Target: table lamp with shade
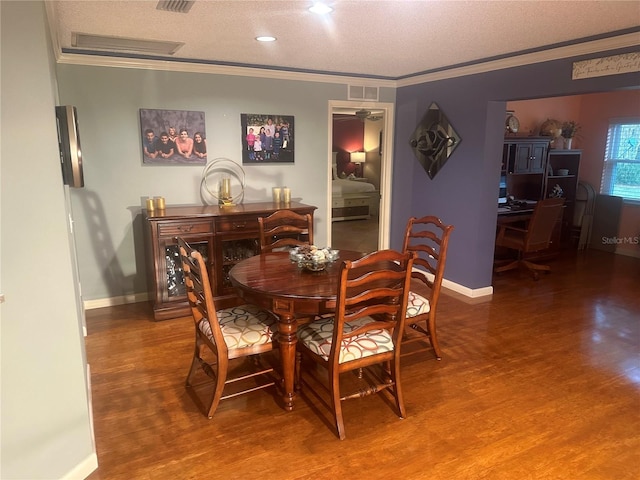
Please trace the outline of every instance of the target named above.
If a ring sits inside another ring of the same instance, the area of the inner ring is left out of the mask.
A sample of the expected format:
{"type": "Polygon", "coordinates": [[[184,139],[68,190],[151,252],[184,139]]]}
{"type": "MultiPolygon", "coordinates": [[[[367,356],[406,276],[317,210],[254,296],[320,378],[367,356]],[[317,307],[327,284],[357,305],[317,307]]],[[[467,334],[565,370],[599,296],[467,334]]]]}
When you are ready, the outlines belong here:
{"type": "Polygon", "coordinates": [[[357,166],[357,170],[359,173],[359,177],[363,177],[363,168],[361,164],[366,162],[366,153],[357,151],[358,152],[352,152],[350,155],[350,160],[351,162],[356,164],[357,166]]]}

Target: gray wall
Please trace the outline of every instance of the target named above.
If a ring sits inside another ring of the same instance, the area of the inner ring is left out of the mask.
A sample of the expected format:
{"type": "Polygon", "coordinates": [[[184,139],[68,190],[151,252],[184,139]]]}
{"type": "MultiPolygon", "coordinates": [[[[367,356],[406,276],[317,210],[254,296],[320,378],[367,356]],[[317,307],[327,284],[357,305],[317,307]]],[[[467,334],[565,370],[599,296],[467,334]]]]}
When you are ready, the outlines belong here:
{"type": "Polygon", "coordinates": [[[1,459],[0,477],[4,479],[45,479],[62,478],[83,464],[87,475],[95,466],[96,462],[90,425],[85,375],[84,346],[75,295],[65,196],[60,169],[54,108],[56,103],[55,79],[43,2],[17,2],[1,1],[0,5],[1,27],[1,153],[0,174],[1,190],[0,282],[7,301],[1,305],[1,459]]]}
{"type": "MultiPolygon", "coordinates": [[[[140,222],[137,218],[144,196],[163,195],[168,204],[202,204],[199,187],[203,166],[151,166],[142,164],[139,108],[205,111],[208,158],[225,157],[241,163],[241,113],[267,113],[291,115],[295,116],[295,164],[245,166],[247,185],[244,201],[270,201],[272,186],[290,186],[294,199],[319,207],[315,214],[317,243],[326,244],[327,219],[328,123],[328,100],[346,100],[347,85],[249,77],[67,65],[57,65],[60,103],[77,106],[84,160],[85,188],[72,190],[81,283],[85,300],[125,296],[146,291],[143,243],[140,222]]],[[[382,88],[380,101],[393,102],[395,93],[393,89],[382,88]]]]}
{"type": "Polygon", "coordinates": [[[524,66],[400,88],[397,90],[393,190],[391,221],[391,247],[398,248],[402,245],[402,232],[408,215],[436,214],[445,222],[455,226],[449,245],[449,251],[445,275],[447,279],[473,289],[489,286],[492,282],[492,266],[495,237],[497,196],[504,130],[506,101],[583,93],[610,91],[622,88],[638,88],[638,74],[624,74],[571,81],[572,62],[632,51],[627,49],[524,66]],[[462,138],[461,144],[432,181],[415,158],[408,143],[409,137],[432,101],[438,104],[462,138]]]}

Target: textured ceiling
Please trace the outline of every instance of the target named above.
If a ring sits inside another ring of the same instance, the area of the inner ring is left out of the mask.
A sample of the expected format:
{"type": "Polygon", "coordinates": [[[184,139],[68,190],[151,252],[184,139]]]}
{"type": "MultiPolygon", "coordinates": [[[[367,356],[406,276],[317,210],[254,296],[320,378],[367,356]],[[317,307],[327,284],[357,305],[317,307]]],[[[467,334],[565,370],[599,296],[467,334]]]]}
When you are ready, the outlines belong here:
{"type": "Polygon", "coordinates": [[[197,0],[187,14],[156,10],[157,1],[64,1],[51,2],[52,27],[62,49],[72,49],[72,33],[79,33],[182,42],[183,46],[172,56],[167,57],[218,63],[267,66],[290,70],[317,71],[376,77],[395,78],[528,50],[634,28],[640,44],[640,1],[500,1],[404,0],[388,1],[346,0],[326,2],[335,9],[331,14],[320,16],[309,12],[310,1],[261,0],[245,1],[197,0]],[[264,44],[253,39],[259,35],[274,35],[278,41],[264,44]]]}

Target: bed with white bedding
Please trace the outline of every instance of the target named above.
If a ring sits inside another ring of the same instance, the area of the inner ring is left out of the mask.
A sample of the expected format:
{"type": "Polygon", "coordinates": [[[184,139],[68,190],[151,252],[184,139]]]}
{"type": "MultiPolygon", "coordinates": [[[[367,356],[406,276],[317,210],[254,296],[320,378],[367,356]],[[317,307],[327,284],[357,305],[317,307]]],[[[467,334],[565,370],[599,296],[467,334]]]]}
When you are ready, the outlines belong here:
{"type": "Polygon", "coordinates": [[[341,179],[339,178],[332,181],[332,194],[334,197],[339,196],[343,196],[351,194],[357,194],[365,192],[373,192],[376,190],[373,184],[362,181],[353,180],[347,179],[341,179]]]}
{"type": "Polygon", "coordinates": [[[379,195],[374,185],[364,181],[337,178],[332,181],[332,221],[363,219],[369,218],[373,210],[375,204],[373,203],[378,201],[379,195]]]}

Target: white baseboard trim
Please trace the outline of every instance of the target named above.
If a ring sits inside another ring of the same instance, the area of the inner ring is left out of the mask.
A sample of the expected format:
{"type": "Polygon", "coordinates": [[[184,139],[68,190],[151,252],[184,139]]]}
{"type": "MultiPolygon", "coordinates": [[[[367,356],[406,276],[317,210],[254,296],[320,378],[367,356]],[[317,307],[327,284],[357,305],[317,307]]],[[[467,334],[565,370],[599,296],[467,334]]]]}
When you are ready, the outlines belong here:
{"type": "MultiPolygon", "coordinates": [[[[476,289],[472,289],[456,283],[445,278],[442,282],[442,286],[447,289],[460,294],[467,297],[472,298],[477,298],[485,296],[493,295],[493,287],[489,286],[476,289]]],[[[426,275],[429,280],[433,282],[434,275],[414,267],[412,271],[426,275]]]]}
{"type": "Polygon", "coordinates": [[[101,299],[87,300],[84,301],[84,308],[88,310],[93,309],[106,307],[126,304],[142,302],[149,300],[149,296],[146,292],[144,293],[139,293],[115,297],[105,298],[101,299]]]}
{"type": "Polygon", "coordinates": [[[443,278],[442,286],[448,289],[465,296],[471,298],[477,298],[485,296],[489,296],[493,294],[493,286],[489,286],[475,289],[472,289],[448,280],[443,278]]]}
{"type": "MultiPolygon", "coordinates": [[[[148,301],[149,297],[148,293],[139,293],[129,295],[84,301],[84,305],[85,309],[92,309],[148,301]]],[[[443,287],[470,298],[476,298],[493,295],[493,286],[489,286],[473,289],[456,283],[445,278],[442,283],[443,287]]],[[[640,251],[624,249],[617,249],[615,253],[636,258],[640,258],[640,251]]],[[[434,275],[427,273],[427,276],[432,280],[434,275]]],[[[414,270],[424,274],[422,270],[414,268],[414,270]]]]}
{"type": "Polygon", "coordinates": [[[70,471],[62,477],[62,480],[81,480],[85,479],[98,468],[98,464],[97,455],[95,451],[94,452],[77,465],[70,471]]]}
{"type": "MultiPolygon", "coordinates": [[[[148,293],[130,294],[129,295],[84,301],[84,308],[87,310],[133,303],[148,301],[148,293]]],[[[470,298],[477,298],[493,294],[493,287],[489,286],[476,289],[472,289],[443,278],[443,287],[470,298]]],[[[430,274],[427,274],[431,279],[434,277],[430,274]]],[[[421,270],[413,269],[422,273],[421,270]]]]}

